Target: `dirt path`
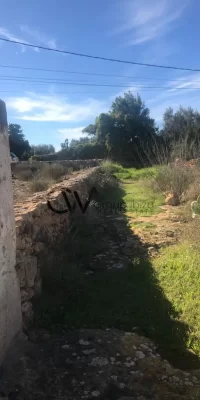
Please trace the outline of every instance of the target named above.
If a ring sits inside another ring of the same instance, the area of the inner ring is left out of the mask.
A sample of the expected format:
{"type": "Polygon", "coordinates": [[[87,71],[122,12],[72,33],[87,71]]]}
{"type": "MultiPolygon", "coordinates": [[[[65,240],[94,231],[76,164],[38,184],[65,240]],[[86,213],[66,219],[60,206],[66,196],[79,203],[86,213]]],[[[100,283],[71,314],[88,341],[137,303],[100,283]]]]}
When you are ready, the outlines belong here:
{"type": "Polygon", "coordinates": [[[164,206],[161,213],[147,217],[137,217],[132,214],[122,215],[118,214],[102,215],[79,221],[78,229],[52,255],[52,265],[47,265],[47,275],[44,279],[45,290],[43,295],[35,305],[35,326],[19,344],[12,349],[1,371],[0,400],[44,400],[78,400],[82,399],[123,400],[166,400],[171,399],[194,400],[200,398],[200,381],[199,360],[195,355],[187,350],[183,339],[186,326],[177,320],[172,306],[165,297],[155,278],[152,266],[152,259],[162,247],[176,242],[179,238],[182,225],[173,208],[164,206]]]}
{"type": "Polygon", "coordinates": [[[180,207],[165,206],[161,206],[161,212],[150,216],[133,216],[131,213],[127,213],[129,220],[130,225],[130,229],[137,235],[138,235],[142,243],[144,243],[148,248],[152,247],[151,253],[155,255],[158,250],[164,247],[175,244],[179,241],[180,237],[185,225],[179,216],[177,212],[180,207]]]}
{"type": "Polygon", "coordinates": [[[174,369],[167,361],[163,361],[157,352],[155,345],[146,338],[133,333],[114,330],[90,330],[86,329],[53,335],[43,331],[34,331],[30,336],[31,340],[20,343],[18,349],[12,349],[1,376],[1,391],[6,395],[0,399],[33,400],[72,400],[76,399],[129,400],[178,400],[199,399],[200,394],[199,379],[199,372],[191,373],[174,369]]]}

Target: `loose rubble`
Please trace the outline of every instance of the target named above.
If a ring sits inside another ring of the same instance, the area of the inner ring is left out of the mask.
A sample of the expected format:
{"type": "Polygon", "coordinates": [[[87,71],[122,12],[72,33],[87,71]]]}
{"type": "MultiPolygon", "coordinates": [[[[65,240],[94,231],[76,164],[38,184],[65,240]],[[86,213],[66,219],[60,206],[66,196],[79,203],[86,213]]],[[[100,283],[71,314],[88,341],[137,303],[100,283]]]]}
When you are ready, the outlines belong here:
{"type": "Polygon", "coordinates": [[[30,400],[34,399],[41,400],[45,399],[58,400],[74,400],[98,398],[105,400],[179,400],[193,400],[200,398],[200,370],[188,372],[173,368],[167,361],[162,359],[158,353],[155,344],[148,339],[131,332],[123,332],[109,329],[107,330],[79,330],[63,333],[62,335],[50,334],[48,341],[45,333],[39,330],[32,332],[33,342],[26,340],[21,344],[20,357],[14,359],[14,352],[11,352],[9,362],[4,365],[1,375],[0,392],[3,399],[30,400]],[[88,346],[88,351],[82,349],[88,346]]]}

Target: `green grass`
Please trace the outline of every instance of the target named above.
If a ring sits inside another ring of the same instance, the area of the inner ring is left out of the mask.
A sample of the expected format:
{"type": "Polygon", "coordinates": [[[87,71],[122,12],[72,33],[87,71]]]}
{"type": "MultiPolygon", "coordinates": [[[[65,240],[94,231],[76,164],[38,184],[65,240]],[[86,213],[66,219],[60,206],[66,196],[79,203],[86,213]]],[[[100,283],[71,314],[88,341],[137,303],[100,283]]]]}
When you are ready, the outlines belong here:
{"type": "Polygon", "coordinates": [[[163,250],[159,258],[155,262],[155,269],[159,283],[168,299],[171,303],[178,314],[179,315],[178,320],[188,325],[188,336],[186,344],[188,348],[192,348],[200,357],[200,252],[196,249],[194,249],[188,241],[180,244],[163,250]]]}
{"type": "MultiPolygon", "coordinates": [[[[37,326],[58,331],[62,329],[87,328],[101,329],[114,328],[126,331],[133,331],[150,338],[155,341],[162,356],[166,358],[176,366],[182,368],[193,368],[199,366],[197,358],[186,350],[190,345],[189,339],[191,319],[186,321],[181,318],[181,308],[174,304],[173,298],[167,298],[165,289],[166,279],[157,276],[151,262],[147,259],[133,258],[133,262],[128,265],[125,270],[105,271],[98,270],[92,275],[85,275],[84,272],[94,255],[105,250],[101,242],[102,233],[87,232],[80,249],[74,252],[73,261],[69,259],[69,252],[67,248],[63,259],[57,256],[56,272],[44,279],[44,288],[42,296],[36,305],[35,312],[35,319],[37,326]],[[58,273],[62,265],[62,274],[58,273]]],[[[173,273],[169,279],[169,291],[173,284],[173,273]]],[[[70,244],[70,252],[77,245],[70,244]]],[[[107,232],[107,251],[109,246],[108,240],[110,237],[107,232]]],[[[192,314],[196,313],[198,320],[198,309],[194,310],[192,314]]]]}
{"type": "Polygon", "coordinates": [[[156,177],[157,171],[157,167],[152,167],[148,168],[139,169],[133,168],[128,168],[126,169],[122,168],[122,170],[117,171],[115,174],[119,179],[124,180],[134,179],[135,180],[147,178],[151,179],[156,177]]]}
{"type": "Polygon", "coordinates": [[[136,168],[129,168],[125,169],[119,164],[106,161],[102,165],[103,172],[107,171],[115,175],[121,182],[121,194],[119,190],[118,198],[114,197],[111,192],[111,201],[115,202],[119,201],[119,197],[120,195],[120,200],[124,202],[125,206],[126,212],[136,214],[137,216],[141,215],[145,216],[149,216],[157,213],[161,211],[160,206],[164,204],[164,197],[163,193],[158,191],[154,191],[148,183],[156,178],[157,171],[157,167],[145,168],[137,170],[136,168]]]}
{"type": "MultiPolygon", "coordinates": [[[[44,287],[42,295],[35,305],[35,322],[37,326],[55,330],[79,328],[114,328],[126,331],[133,331],[150,338],[155,341],[162,356],[170,361],[179,368],[199,368],[199,359],[196,355],[200,356],[200,270],[199,266],[200,253],[187,242],[162,250],[159,257],[151,262],[147,252],[137,236],[137,248],[133,247],[128,260],[121,250],[120,246],[124,239],[134,234],[130,230],[128,222],[129,213],[136,215],[151,215],[160,211],[159,207],[163,202],[163,196],[146,185],[146,178],[139,178],[123,184],[121,188],[112,186],[112,201],[126,201],[126,213],[123,219],[114,220],[105,218],[89,223],[86,216],[84,220],[80,220],[78,229],[67,235],[64,243],[57,247],[51,265],[49,254],[47,261],[42,264],[47,268],[43,278],[44,287]],[[117,259],[127,267],[122,270],[104,270],[106,264],[113,264],[110,241],[117,246],[117,259]],[[95,273],[91,275],[85,275],[85,271],[94,267],[94,258],[96,254],[106,255],[95,268],[95,273]],[[191,348],[195,354],[189,351],[191,348]]],[[[153,229],[156,224],[139,221],[133,222],[132,227],[140,226],[144,229],[153,229]]],[[[108,187],[104,185],[104,190],[101,194],[101,198],[108,195],[108,187]]]]}
{"type": "Polygon", "coordinates": [[[138,169],[134,168],[125,168],[121,165],[120,164],[108,161],[103,161],[101,165],[101,168],[105,171],[109,173],[115,174],[116,177],[121,180],[128,179],[133,179],[135,180],[143,178],[155,178],[157,174],[158,168],[159,167],[154,167],[138,169]]]}
{"type": "Polygon", "coordinates": [[[140,179],[127,184],[125,183],[122,184],[122,189],[123,187],[125,193],[122,200],[126,203],[126,212],[131,213],[138,215],[149,216],[160,212],[161,210],[160,206],[164,204],[164,198],[163,194],[158,192],[154,192],[151,188],[147,186],[145,180],[140,179]]]}
{"type": "Polygon", "coordinates": [[[157,225],[153,223],[149,222],[137,221],[136,222],[132,222],[130,226],[132,227],[130,228],[142,228],[142,230],[145,229],[149,230],[152,229],[156,228],[157,225]]]}

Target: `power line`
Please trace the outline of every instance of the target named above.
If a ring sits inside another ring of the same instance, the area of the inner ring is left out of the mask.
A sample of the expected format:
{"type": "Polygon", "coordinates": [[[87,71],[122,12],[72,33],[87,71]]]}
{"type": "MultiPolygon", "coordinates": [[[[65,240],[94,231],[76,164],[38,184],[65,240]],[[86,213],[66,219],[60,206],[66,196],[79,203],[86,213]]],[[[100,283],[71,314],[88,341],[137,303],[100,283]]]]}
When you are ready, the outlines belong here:
{"type": "MultiPolygon", "coordinates": [[[[0,79],[4,78],[10,80],[19,79],[23,79],[29,81],[37,81],[35,80],[44,81],[59,81],[63,82],[64,80],[60,78],[53,78],[37,77],[35,78],[23,76],[22,76],[2,75],[0,75],[0,79]]],[[[178,85],[179,81],[181,83],[187,83],[187,81],[183,79],[169,79],[161,78],[141,77],[129,77],[123,76],[123,78],[132,79],[139,81],[145,80],[154,81],[160,80],[165,82],[167,83],[176,82],[178,85]]],[[[192,80],[191,83],[200,83],[200,80],[192,80]]],[[[118,77],[114,75],[112,75],[107,75],[110,77],[118,77]]],[[[107,76],[106,74],[102,74],[102,76],[107,76]]],[[[85,73],[88,75],[91,73],[85,73]]],[[[87,83],[88,82],[82,81],[83,82],[87,83]]],[[[93,75],[97,75],[95,74],[90,74],[93,75]]],[[[130,84],[130,83],[131,82],[127,83],[130,84]]]]}
{"type": "MultiPolygon", "coordinates": [[[[62,85],[83,86],[104,87],[122,88],[126,88],[128,91],[128,86],[127,88],[128,82],[126,85],[119,85],[105,84],[93,83],[73,82],[68,82],[62,81],[64,82],[50,81],[46,81],[34,80],[28,81],[25,79],[5,79],[5,78],[1,80],[6,81],[0,84],[6,84],[21,83],[21,82],[26,83],[36,84],[45,85],[53,84],[58,85],[62,85]],[[11,80],[11,82],[6,82],[8,81],[6,80],[11,80]]],[[[147,86],[140,84],[128,83],[131,85],[135,87],[133,88],[141,88],[139,89],[145,88],[154,89],[158,89],[175,90],[173,89],[180,90],[195,90],[200,89],[200,85],[199,87],[173,87],[161,86],[147,85],[147,86]]]]}
{"type": "MultiPolygon", "coordinates": [[[[31,67],[14,66],[6,65],[0,65],[0,68],[7,68],[14,69],[29,70],[38,71],[49,72],[58,73],[73,74],[77,74],[93,76],[113,77],[118,78],[136,79],[140,80],[144,79],[145,80],[158,80],[162,81],[179,82],[184,82],[184,80],[182,79],[170,79],[166,80],[166,78],[147,77],[119,75],[111,74],[106,74],[89,72],[75,71],[60,70],[52,69],[37,68],[31,67]]],[[[191,81],[194,82],[199,82],[197,81],[191,81]]]]}
{"type": "Polygon", "coordinates": [[[127,64],[138,65],[142,66],[160,68],[178,70],[196,72],[200,72],[200,69],[187,68],[171,66],[167,66],[155,64],[144,63],[125,60],[116,59],[98,56],[96,56],[80,53],[67,51],[65,50],[55,49],[48,47],[41,46],[22,42],[8,39],[0,37],[0,41],[3,41],[16,44],[22,45],[27,47],[36,48],[40,49],[59,53],[66,54],[83,57],[94,59],[102,60],[106,61],[122,63],[127,64]]]}
{"type": "MultiPolygon", "coordinates": [[[[150,88],[158,88],[170,90],[171,89],[179,89],[183,90],[192,89],[200,89],[200,87],[184,87],[156,86],[152,83],[145,85],[142,83],[128,82],[124,85],[119,84],[95,83],[85,82],[83,81],[79,82],[65,81],[61,79],[43,78],[44,77],[38,78],[34,78],[19,76],[1,76],[0,74],[0,80],[3,81],[1,84],[9,84],[14,82],[17,83],[22,83],[20,82],[35,84],[33,83],[40,84],[53,84],[57,85],[59,84],[66,85],[83,86],[104,87],[112,87],[127,88],[128,84],[130,87],[133,86],[139,88],[145,87],[150,88]],[[5,83],[3,82],[6,81],[5,83]]],[[[193,83],[195,82],[194,80],[193,83]]],[[[186,82],[181,82],[184,83],[186,82]]]]}

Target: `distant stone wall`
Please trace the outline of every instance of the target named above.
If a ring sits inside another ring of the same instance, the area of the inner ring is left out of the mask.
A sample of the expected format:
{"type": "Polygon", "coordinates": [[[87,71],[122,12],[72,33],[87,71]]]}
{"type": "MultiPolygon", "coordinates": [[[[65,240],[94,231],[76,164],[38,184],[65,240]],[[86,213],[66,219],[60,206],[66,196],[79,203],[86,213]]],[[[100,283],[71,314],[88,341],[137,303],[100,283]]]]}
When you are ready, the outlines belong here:
{"type": "Polygon", "coordinates": [[[61,164],[63,166],[67,168],[72,168],[74,172],[75,171],[95,167],[100,165],[103,160],[99,159],[92,159],[88,160],[65,160],[45,161],[21,161],[17,164],[13,165],[13,170],[17,172],[17,170],[19,170],[23,167],[29,169],[37,169],[41,168],[41,165],[61,164]]]}
{"type": "MultiPolygon", "coordinates": [[[[22,310],[24,325],[27,326],[31,321],[33,317],[32,301],[34,297],[39,295],[42,289],[41,270],[43,255],[51,251],[58,241],[62,240],[66,234],[70,223],[70,213],[59,214],[52,212],[46,204],[48,199],[54,207],[59,210],[66,209],[66,203],[62,194],[62,190],[70,189],[73,193],[76,189],[82,201],[86,200],[88,196],[89,186],[87,178],[94,169],[85,171],[82,171],[76,176],[57,184],[46,192],[36,194],[21,203],[15,204],[16,235],[17,233],[17,253],[16,268],[20,284],[22,310]]],[[[75,200],[68,192],[68,196],[71,202],[75,200]]]]}
{"type": "Polygon", "coordinates": [[[13,197],[11,176],[10,159],[7,125],[7,119],[5,103],[0,100],[0,363],[1,363],[11,343],[20,331],[22,322],[21,313],[20,297],[19,286],[15,270],[16,256],[16,242],[14,216],[13,197]]]}

